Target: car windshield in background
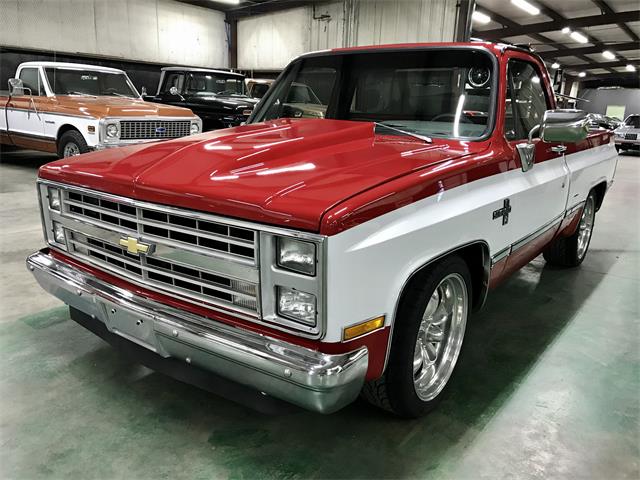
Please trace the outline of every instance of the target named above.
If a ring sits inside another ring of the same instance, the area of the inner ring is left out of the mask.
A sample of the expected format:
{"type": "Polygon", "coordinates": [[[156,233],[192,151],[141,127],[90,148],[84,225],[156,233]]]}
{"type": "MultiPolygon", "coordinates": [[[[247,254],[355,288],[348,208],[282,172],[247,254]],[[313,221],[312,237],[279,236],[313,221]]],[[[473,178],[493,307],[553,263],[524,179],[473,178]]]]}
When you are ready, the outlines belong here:
{"type": "Polygon", "coordinates": [[[628,126],[635,128],[640,128],[640,115],[633,115],[628,117],[625,121],[625,125],[628,126]]]}
{"type": "Polygon", "coordinates": [[[278,118],[323,118],[378,122],[379,133],[399,134],[383,125],[411,133],[432,137],[461,138],[480,138],[488,133],[494,109],[492,86],[494,80],[493,63],[488,53],[474,49],[426,49],[397,52],[380,52],[350,53],[303,58],[290,66],[283,77],[271,89],[252,121],[256,122],[278,118]]]}
{"type": "Polygon", "coordinates": [[[117,73],[98,71],[92,71],[76,69],[56,68],[46,68],[45,70],[49,83],[55,94],[60,95],[114,96],[133,98],[138,98],[138,95],[132,87],[126,76],[122,73],[117,73]]]}
{"type": "Polygon", "coordinates": [[[213,73],[203,72],[187,74],[187,87],[185,93],[195,95],[209,95],[213,94],[222,95],[236,95],[245,96],[245,85],[243,77],[221,75],[213,73]]]}

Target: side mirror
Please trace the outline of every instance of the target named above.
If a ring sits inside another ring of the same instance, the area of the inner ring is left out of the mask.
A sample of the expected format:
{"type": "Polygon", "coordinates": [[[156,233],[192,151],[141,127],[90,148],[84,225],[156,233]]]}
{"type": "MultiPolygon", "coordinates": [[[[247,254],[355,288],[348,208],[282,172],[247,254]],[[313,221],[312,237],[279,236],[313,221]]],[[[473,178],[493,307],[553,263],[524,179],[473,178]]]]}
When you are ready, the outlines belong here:
{"type": "Polygon", "coordinates": [[[172,86],[169,90],[169,92],[171,95],[178,96],[179,94],[179,92],[176,86],[172,86]]]}
{"type": "Polygon", "coordinates": [[[11,78],[8,80],[9,94],[11,96],[21,96],[25,95],[25,88],[22,80],[15,78],[11,78]]]}
{"type": "Polygon", "coordinates": [[[588,114],[582,110],[564,109],[550,110],[545,112],[540,128],[540,135],[543,141],[549,143],[557,142],[562,143],[573,143],[578,142],[587,138],[589,131],[589,123],[588,114]]]}
{"type": "Polygon", "coordinates": [[[147,90],[145,86],[142,86],[141,89],[141,96],[147,96],[147,90]]]}

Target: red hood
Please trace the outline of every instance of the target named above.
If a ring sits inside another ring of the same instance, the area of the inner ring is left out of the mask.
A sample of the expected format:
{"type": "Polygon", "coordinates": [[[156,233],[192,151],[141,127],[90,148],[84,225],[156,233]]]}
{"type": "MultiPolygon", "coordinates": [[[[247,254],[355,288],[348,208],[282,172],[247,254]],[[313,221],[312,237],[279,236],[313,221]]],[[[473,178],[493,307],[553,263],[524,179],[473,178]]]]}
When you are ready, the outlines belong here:
{"type": "Polygon", "coordinates": [[[51,163],[41,167],[40,176],[44,178],[153,202],[204,211],[266,223],[313,231],[318,231],[322,216],[329,208],[348,198],[389,180],[443,161],[469,154],[473,143],[457,142],[428,144],[408,136],[387,136],[375,135],[373,123],[331,120],[283,119],[275,121],[234,128],[163,142],[101,151],[51,163]]]}

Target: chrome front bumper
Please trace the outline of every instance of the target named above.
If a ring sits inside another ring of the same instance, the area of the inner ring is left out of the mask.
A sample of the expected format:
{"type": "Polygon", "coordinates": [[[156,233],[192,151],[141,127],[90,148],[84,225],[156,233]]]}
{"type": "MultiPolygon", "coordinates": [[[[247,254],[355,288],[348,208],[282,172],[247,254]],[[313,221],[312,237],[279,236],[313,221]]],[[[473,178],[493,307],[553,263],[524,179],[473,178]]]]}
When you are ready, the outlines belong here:
{"type": "Polygon", "coordinates": [[[40,285],[47,291],[69,305],[102,322],[110,332],[142,346],[165,358],[173,357],[184,361],[187,367],[194,365],[307,409],[323,413],[331,413],[351,403],[358,395],[363,385],[368,365],[368,353],[365,347],[343,354],[329,355],[257,333],[227,325],[161,304],[105,282],[94,276],[58,260],[44,250],[28,256],[26,263],[40,285]]]}

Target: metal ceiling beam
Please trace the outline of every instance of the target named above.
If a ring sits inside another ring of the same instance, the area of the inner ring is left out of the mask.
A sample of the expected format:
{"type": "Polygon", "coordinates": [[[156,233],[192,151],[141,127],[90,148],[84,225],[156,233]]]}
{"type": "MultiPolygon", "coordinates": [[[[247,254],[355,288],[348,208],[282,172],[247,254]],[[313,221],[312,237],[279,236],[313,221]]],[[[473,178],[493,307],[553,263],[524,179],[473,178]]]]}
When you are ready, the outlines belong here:
{"type": "Polygon", "coordinates": [[[242,4],[238,7],[226,10],[227,18],[238,18],[291,9],[311,5],[319,2],[311,0],[267,0],[260,2],[254,2],[246,4],[242,4]]]}
{"type": "Polygon", "coordinates": [[[592,26],[623,23],[625,22],[640,21],[640,10],[627,11],[609,14],[588,16],[564,20],[554,20],[547,22],[542,22],[499,29],[486,30],[477,32],[486,40],[495,40],[506,37],[524,35],[528,35],[550,31],[558,31],[565,27],[569,27],[575,29],[592,26]]]}
{"type": "MultiPolygon", "coordinates": [[[[574,56],[578,56],[590,54],[597,54],[602,52],[602,48],[599,46],[587,46],[589,47],[566,48],[561,48],[557,50],[551,51],[537,52],[544,59],[553,59],[561,57],[574,56]]],[[[608,49],[618,52],[623,51],[640,50],[640,45],[636,42],[624,42],[626,43],[612,44],[607,44],[608,49]]]]}
{"type": "MultiPolygon", "coordinates": [[[[599,7],[604,14],[611,14],[616,12],[609,6],[605,0],[591,0],[595,5],[599,7]]],[[[617,24],[630,38],[636,42],[640,42],[640,37],[632,31],[626,23],[621,22],[617,24]]]]}

